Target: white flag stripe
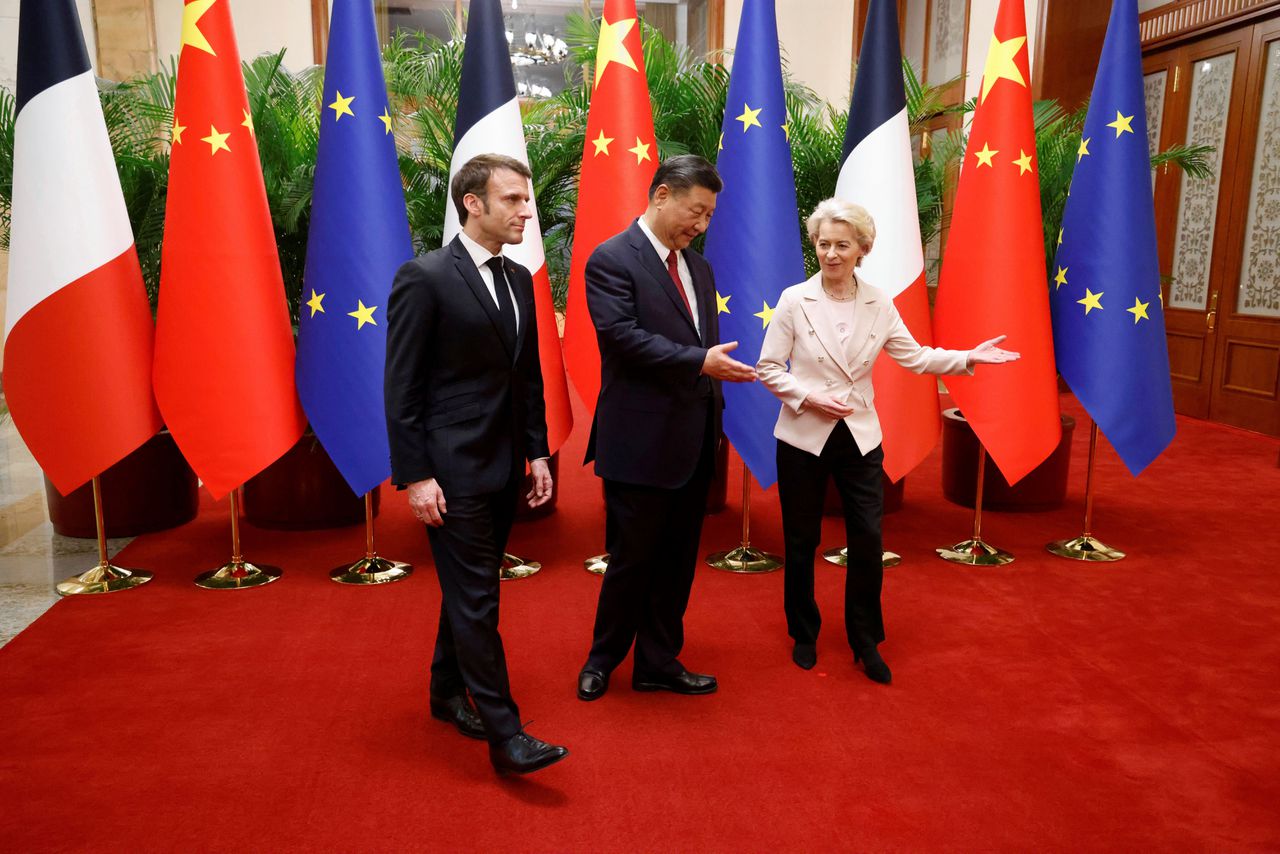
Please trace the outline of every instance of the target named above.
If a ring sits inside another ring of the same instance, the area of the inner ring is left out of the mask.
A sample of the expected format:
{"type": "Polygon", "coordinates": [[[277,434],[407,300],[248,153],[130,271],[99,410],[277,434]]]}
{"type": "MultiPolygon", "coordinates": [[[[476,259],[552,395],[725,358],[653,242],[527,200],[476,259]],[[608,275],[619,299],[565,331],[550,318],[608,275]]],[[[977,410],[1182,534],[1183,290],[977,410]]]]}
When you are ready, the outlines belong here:
{"type": "Polygon", "coordinates": [[[860,269],[867,281],[894,297],[911,285],[923,271],[924,262],[920,236],[906,107],[874,130],[857,145],[843,164],[837,181],[836,196],[867,208],[875,223],[876,237],[873,251],[865,258],[860,269]]]}
{"type": "MultiPolygon", "coordinates": [[[[477,155],[491,153],[506,155],[528,165],[528,158],[518,100],[512,99],[484,117],[469,129],[455,147],[450,166],[450,181],[462,165],[477,155]]],[[[534,273],[545,264],[545,257],[535,199],[533,205],[534,216],[526,223],[523,242],[506,246],[503,251],[506,256],[534,273]]],[[[451,197],[446,206],[446,217],[444,231],[444,244],[449,243],[460,230],[458,216],[451,197]]]]}
{"type": "Polygon", "coordinates": [[[87,71],[40,92],[24,105],[15,122],[14,162],[22,164],[13,177],[8,294],[5,324],[5,338],[25,313],[63,287],[120,256],[133,245],[133,237],[92,71],[87,71]]]}

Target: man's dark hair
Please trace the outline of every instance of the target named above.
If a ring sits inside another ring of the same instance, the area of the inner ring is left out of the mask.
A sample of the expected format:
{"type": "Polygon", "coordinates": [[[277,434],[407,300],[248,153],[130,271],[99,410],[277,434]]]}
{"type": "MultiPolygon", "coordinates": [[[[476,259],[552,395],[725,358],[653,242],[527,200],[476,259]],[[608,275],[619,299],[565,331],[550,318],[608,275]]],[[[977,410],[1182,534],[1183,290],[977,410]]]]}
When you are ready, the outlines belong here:
{"type": "Polygon", "coordinates": [[[483,201],[487,212],[487,185],[492,174],[501,169],[508,169],[528,179],[533,178],[530,168],[521,161],[505,155],[489,153],[478,155],[466,162],[453,177],[450,188],[451,194],[461,225],[465,225],[468,219],[468,213],[463,202],[464,197],[472,193],[483,201]]]}
{"type": "Polygon", "coordinates": [[[653,198],[659,186],[664,184],[674,193],[683,193],[696,186],[718,193],[723,189],[723,183],[714,166],[707,160],[701,156],[689,154],[672,157],[662,162],[656,171],[648,192],[649,199],[653,198]]]}

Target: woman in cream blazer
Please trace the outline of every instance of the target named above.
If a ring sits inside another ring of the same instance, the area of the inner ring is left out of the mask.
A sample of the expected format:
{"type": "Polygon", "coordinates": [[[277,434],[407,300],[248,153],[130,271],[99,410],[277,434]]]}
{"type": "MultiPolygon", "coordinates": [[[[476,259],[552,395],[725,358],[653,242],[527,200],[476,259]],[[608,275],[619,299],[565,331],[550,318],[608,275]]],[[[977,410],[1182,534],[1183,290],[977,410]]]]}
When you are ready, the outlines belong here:
{"type": "Polygon", "coordinates": [[[974,365],[1013,361],[1019,355],[996,347],[1003,335],[966,352],[925,347],[916,343],[889,297],[857,276],[855,269],[874,244],[875,225],[864,208],[841,200],[831,198],[819,204],[806,223],[822,269],[812,279],[783,290],[767,330],[757,368],[758,377],[783,403],[776,425],[778,479],[785,543],[784,607],[796,665],[809,670],[816,662],[816,642],[821,620],[814,596],[814,557],[820,538],[823,501],[828,477],[833,476],[844,506],[848,558],[845,595],[845,625],[848,642],[871,680],[888,685],[892,675],[876,646],[885,639],[880,599],[882,580],[882,434],[874,405],[873,364],[882,350],[912,372],[939,374],[972,373],[974,365]]]}

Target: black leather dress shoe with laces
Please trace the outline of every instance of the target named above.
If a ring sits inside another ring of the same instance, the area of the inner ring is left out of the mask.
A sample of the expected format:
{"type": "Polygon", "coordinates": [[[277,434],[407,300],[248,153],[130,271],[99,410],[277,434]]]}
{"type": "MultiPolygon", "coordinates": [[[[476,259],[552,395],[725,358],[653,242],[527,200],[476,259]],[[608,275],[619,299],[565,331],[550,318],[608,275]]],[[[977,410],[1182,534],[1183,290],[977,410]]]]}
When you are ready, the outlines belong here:
{"type": "Polygon", "coordinates": [[[638,674],[633,676],[632,688],[637,691],[652,691],[665,690],[680,694],[693,695],[709,694],[717,690],[717,682],[715,676],[693,673],[686,670],[676,675],[667,675],[663,674],[649,675],[638,674]]]}
{"type": "Polygon", "coordinates": [[[499,775],[525,774],[542,769],[563,759],[569,754],[565,747],[548,744],[522,731],[500,742],[490,744],[489,748],[491,763],[499,775]]]}
{"type": "Polygon", "coordinates": [[[452,724],[462,735],[476,739],[486,739],[485,727],[466,693],[447,698],[430,696],[430,710],[433,718],[452,724]]]}
{"type": "Polygon", "coordinates": [[[578,679],[577,690],[577,697],[584,701],[592,701],[600,698],[608,690],[609,676],[594,668],[587,667],[581,671],[578,679]]]}

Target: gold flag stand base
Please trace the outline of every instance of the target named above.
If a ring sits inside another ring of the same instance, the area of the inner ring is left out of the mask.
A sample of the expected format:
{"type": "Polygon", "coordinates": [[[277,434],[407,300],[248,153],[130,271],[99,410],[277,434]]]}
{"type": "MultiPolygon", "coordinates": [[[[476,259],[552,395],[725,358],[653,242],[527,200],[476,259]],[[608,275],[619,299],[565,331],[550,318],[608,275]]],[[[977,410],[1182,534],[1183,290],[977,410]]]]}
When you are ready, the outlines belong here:
{"type": "Polygon", "coordinates": [[[1094,562],[1112,562],[1120,560],[1126,556],[1124,552],[1109,547],[1088,534],[1068,540],[1060,540],[1052,542],[1046,545],[1046,550],[1055,555],[1064,558],[1081,561],[1094,562]]]}
{"type": "Polygon", "coordinates": [[[102,503],[100,478],[96,476],[91,479],[99,554],[99,563],[90,570],[56,585],[57,593],[62,596],[108,593],[136,588],[152,580],[152,574],[147,571],[116,566],[110,563],[108,557],[102,503]]]}
{"type": "Polygon", "coordinates": [[[1009,564],[1014,561],[1014,556],[1009,553],[988,544],[980,538],[976,538],[963,541],[950,547],[934,549],[939,557],[950,562],[978,566],[997,566],[1009,564]]]}
{"type": "Polygon", "coordinates": [[[339,566],[330,571],[329,575],[332,580],[340,584],[363,585],[380,584],[398,581],[408,577],[412,574],[412,565],[403,562],[390,560],[375,555],[360,560],[353,564],[339,566]]]}
{"type": "Polygon", "coordinates": [[[59,595],[64,596],[115,592],[135,588],[152,580],[152,573],[136,569],[127,569],[104,562],[81,574],[56,585],[56,589],[59,595]]]}
{"type": "Polygon", "coordinates": [[[1055,541],[1046,545],[1046,550],[1055,555],[1063,558],[1088,562],[1116,562],[1126,557],[1125,553],[1102,543],[1091,535],[1094,489],[1095,485],[1094,476],[1097,442],[1099,430],[1095,421],[1091,424],[1089,456],[1086,481],[1085,506],[1083,534],[1073,539],[1055,541]]]}
{"type": "Polygon", "coordinates": [[[731,572],[750,574],[775,571],[783,566],[783,558],[752,547],[749,540],[750,528],[750,489],[751,475],[744,461],[742,480],[742,531],[740,545],[736,548],[726,551],[719,551],[708,554],[704,561],[711,567],[731,572]]]}
{"type": "Polygon", "coordinates": [[[1002,566],[1013,562],[1015,558],[1012,554],[992,546],[983,541],[981,533],[982,509],[984,490],[984,476],[986,457],[985,447],[979,442],[975,494],[973,534],[971,538],[947,547],[936,548],[935,552],[941,558],[949,562],[973,566],[1002,566]]]}
{"type": "Polygon", "coordinates": [[[364,495],[366,524],[366,554],[364,558],[354,563],[337,567],[330,571],[329,576],[335,583],[354,585],[368,585],[389,583],[402,580],[412,575],[412,566],[408,563],[386,559],[377,555],[374,543],[374,528],[372,502],[373,489],[364,495]]]}
{"type": "Polygon", "coordinates": [[[509,553],[504,553],[500,573],[500,579],[504,581],[526,578],[539,572],[542,567],[540,563],[526,560],[509,553]]]}
{"type": "Polygon", "coordinates": [[[759,573],[775,571],[783,566],[783,559],[779,556],[764,552],[749,546],[741,546],[732,550],[715,552],[707,555],[706,562],[710,567],[737,573],[759,573]]]}
{"type": "MultiPolygon", "coordinates": [[[[830,563],[840,566],[847,566],[847,547],[828,549],[822,553],[823,559],[830,563]]],[[[901,556],[891,551],[882,551],[882,568],[888,568],[899,565],[902,561],[901,556]]]]}
{"type": "Polygon", "coordinates": [[[199,587],[206,589],[238,589],[262,586],[278,580],[283,573],[279,567],[268,565],[257,565],[240,560],[234,560],[214,570],[208,571],[197,576],[194,583],[199,587]]]}
{"type": "Polygon", "coordinates": [[[268,565],[256,565],[243,560],[241,549],[239,527],[239,499],[238,490],[232,490],[230,495],[232,539],[232,556],[230,561],[216,569],[202,573],[193,582],[200,588],[215,590],[252,588],[272,583],[281,577],[282,571],[279,567],[268,565]]]}
{"type": "Polygon", "coordinates": [[[609,553],[603,553],[586,558],[583,562],[584,570],[590,573],[598,575],[604,575],[608,567],[610,557],[609,553]]]}

